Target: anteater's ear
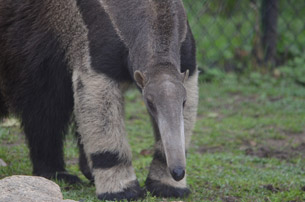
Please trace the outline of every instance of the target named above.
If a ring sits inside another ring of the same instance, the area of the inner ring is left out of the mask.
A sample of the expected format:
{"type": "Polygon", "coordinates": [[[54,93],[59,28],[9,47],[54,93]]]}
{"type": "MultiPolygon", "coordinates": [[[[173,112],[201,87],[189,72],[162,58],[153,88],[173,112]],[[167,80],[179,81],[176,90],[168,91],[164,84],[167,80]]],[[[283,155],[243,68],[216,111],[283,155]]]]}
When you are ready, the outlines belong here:
{"type": "Polygon", "coordinates": [[[189,77],[189,69],[188,69],[183,73],[181,73],[183,83],[185,83],[185,82],[189,77]]]}
{"type": "Polygon", "coordinates": [[[141,72],[137,70],[134,72],[134,79],[139,87],[143,89],[145,84],[145,78],[142,72],[141,72]]]}

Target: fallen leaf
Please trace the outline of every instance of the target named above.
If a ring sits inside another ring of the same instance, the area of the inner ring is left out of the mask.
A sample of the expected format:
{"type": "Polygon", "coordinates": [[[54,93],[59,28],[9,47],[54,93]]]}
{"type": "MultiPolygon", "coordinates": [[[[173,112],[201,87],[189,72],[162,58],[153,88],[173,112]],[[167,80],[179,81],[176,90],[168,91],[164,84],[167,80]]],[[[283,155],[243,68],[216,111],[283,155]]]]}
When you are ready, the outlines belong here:
{"type": "Polygon", "coordinates": [[[141,150],[140,154],[144,156],[151,156],[153,154],[153,150],[151,149],[145,149],[141,150]]]}

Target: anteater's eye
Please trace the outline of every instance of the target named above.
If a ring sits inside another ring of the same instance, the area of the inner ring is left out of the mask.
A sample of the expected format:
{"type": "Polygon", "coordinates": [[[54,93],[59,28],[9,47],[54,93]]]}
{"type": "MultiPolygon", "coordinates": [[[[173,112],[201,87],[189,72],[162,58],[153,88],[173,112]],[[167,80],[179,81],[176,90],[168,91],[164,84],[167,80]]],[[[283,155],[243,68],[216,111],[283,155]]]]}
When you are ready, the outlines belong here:
{"type": "Polygon", "coordinates": [[[153,101],[147,100],[147,104],[150,110],[155,111],[155,108],[153,103],[151,102],[153,101]]]}
{"type": "Polygon", "coordinates": [[[185,107],[186,101],[185,99],[183,102],[183,109],[185,107]]]}

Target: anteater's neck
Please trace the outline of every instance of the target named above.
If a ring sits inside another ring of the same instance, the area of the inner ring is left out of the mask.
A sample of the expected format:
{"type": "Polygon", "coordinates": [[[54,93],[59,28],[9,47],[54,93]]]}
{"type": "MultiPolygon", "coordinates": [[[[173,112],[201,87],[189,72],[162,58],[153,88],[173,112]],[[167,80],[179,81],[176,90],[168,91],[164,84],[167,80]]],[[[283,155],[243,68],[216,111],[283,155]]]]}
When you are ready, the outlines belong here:
{"type": "Polygon", "coordinates": [[[186,31],[186,19],[181,0],[110,0],[99,0],[101,4],[110,17],[111,20],[118,34],[128,48],[130,60],[134,71],[137,70],[145,71],[145,69],[160,63],[170,63],[177,67],[180,67],[180,49],[181,43],[184,39],[186,31]]]}

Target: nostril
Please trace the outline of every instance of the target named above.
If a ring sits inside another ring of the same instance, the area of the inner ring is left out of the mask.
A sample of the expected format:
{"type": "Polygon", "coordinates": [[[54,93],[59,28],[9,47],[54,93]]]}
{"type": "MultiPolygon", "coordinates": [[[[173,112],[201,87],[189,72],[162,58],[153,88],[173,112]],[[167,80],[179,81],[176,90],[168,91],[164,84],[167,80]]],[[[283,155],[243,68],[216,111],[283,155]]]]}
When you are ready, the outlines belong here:
{"type": "Polygon", "coordinates": [[[171,174],[174,179],[174,180],[179,181],[184,178],[185,174],[185,169],[181,167],[178,167],[174,168],[171,172],[171,174]]]}

